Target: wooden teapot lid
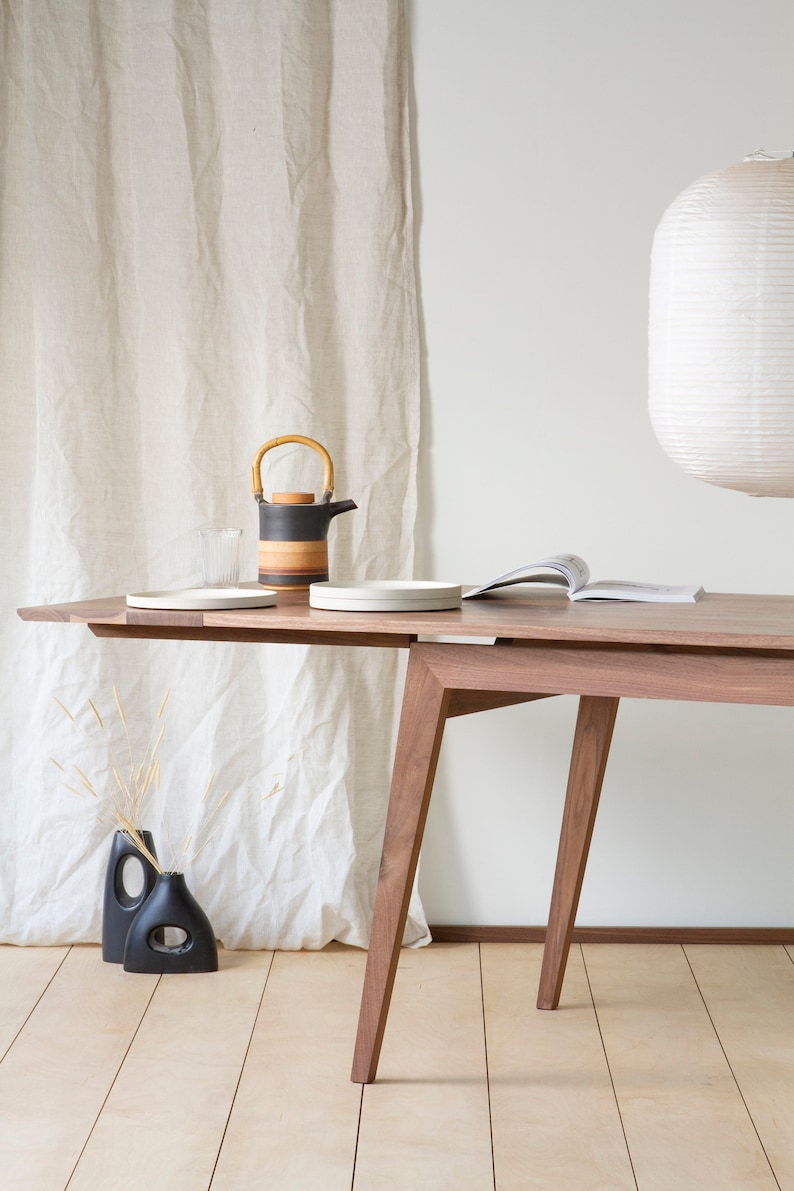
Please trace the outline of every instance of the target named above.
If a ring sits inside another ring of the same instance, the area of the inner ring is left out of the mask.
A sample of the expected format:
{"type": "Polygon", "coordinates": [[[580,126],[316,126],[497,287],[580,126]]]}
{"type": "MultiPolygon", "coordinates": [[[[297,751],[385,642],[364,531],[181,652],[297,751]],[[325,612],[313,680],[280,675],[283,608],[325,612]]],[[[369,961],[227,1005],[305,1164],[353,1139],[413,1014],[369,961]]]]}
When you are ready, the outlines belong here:
{"type": "Polygon", "coordinates": [[[279,493],[273,492],[271,498],[272,504],[310,504],[314,503],[314,493],[298,492],[283,492],[279,493]]]}

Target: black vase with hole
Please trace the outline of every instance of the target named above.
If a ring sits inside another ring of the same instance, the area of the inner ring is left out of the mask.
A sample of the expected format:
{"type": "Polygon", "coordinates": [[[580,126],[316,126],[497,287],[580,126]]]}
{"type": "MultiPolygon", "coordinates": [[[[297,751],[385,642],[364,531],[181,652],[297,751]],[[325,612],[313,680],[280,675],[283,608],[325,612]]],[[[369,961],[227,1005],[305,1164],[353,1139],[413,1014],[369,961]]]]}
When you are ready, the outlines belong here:
{"type": "Polygon", "coordinates": [[[213,929],[207,916],[188,888],[183,872],[158,873],[152,892],[133,921],[127,935],[123,962],[125,971],[141,973],[190,973],[213,972],[218,970],[218,950],[213,929]]]}
{"type": "MultiPolygon", "coordinates": [[[[154,888],[157,872],[149,860],[141,853],[127,833],[120,830],[113,835],[104,888],[102,934],[102,955],[105,962],[122,963],[124,958],[124,950],[129,927],[140,909],[154,888]]],[[[156,858],[154,843],[150,831],[140,831],[142,841],[151,854],[156,858]]]]}

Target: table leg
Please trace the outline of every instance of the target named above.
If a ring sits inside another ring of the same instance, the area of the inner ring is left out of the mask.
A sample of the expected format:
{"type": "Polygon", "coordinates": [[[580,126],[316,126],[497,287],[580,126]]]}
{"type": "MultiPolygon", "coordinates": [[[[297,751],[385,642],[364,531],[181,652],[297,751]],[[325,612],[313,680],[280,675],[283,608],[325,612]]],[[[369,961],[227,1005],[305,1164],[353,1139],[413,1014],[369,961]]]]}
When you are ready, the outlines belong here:
{"type": "Polygon", "coordinates": [[[393,986],[450,697],[448,690],[423,661],[422,645],[411,647],[391,785],[380,870],[375,903],[351,1078],[353,1082],[370,1083],[375,1078],[393,986]]]}
{"type": "Polygon", "coordinates": [[[619,700],[611,697],[582,696],[580,700],[546,936],[537,1003],[539,1009],[555,1009],[559,1002],[576,914],[619,700]]]}

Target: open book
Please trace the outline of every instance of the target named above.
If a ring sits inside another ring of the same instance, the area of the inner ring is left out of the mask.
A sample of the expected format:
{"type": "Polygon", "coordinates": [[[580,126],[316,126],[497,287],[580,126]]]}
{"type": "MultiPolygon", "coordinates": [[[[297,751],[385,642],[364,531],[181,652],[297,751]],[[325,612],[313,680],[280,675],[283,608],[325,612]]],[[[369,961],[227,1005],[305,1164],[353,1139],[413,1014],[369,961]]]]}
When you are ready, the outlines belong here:
{"type": "Polygon", "coordinates": [[[696,586],[673,586],[613,580],[590,582],[589,568],[582,558],[573,554],[559,554],[518,568],[464,594],[463,599],[475,598],[500,587],[527,583],[546,584],[565,587],[571,600],[610,600],[664,602],[696,602],[703,593],[703,588],[696,586]]]}

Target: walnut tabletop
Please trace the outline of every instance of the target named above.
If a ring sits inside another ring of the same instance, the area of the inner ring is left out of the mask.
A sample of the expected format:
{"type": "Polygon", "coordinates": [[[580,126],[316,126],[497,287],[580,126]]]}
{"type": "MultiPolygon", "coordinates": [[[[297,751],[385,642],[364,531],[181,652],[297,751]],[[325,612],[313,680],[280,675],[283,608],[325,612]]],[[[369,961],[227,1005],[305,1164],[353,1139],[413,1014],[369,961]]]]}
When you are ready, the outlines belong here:
{"type": "Polygon", "coordinates": [[[554,1009],[558,1003],[619,702],[623,697],[794,706],[794,597],[706,593],[696,603],[571,602],[564,592],[511,588],[464,603],[458,610],[430,612],[341,612],[309,608],[308,593],[279,593],[277,606],[246,610],[156,611],[127,608],[125,596],[19,609],[22,620],[83,623],[97,636],[252,642],[280,642],[409,648],[409,653],[352,1071],[354,1082],[372,1082],[376,1072],[445,723],[448,718],[565,694],[578,695],[579,701],[537,1002],[539,1008],[554,1009]]]}
{"type": "Polygon", "coordinates": [[[128,607],[123,596],[20,608],[17,613],[23,620],[83,623],[99,635],[279,641],[300,639],[315,642],[405,647],[419,637],[442,636],[585,643],[659,645],[794,652],[794,596],[779,596],[705,593],[697,603],[676,604],[570,601],[564,592],[511,589],[464,601],[460,609],[425,612],[352,612],[309,608],[308,593],[279,592],[278,604],[268,608],[205,611],[147,610],[128,607]]]}

